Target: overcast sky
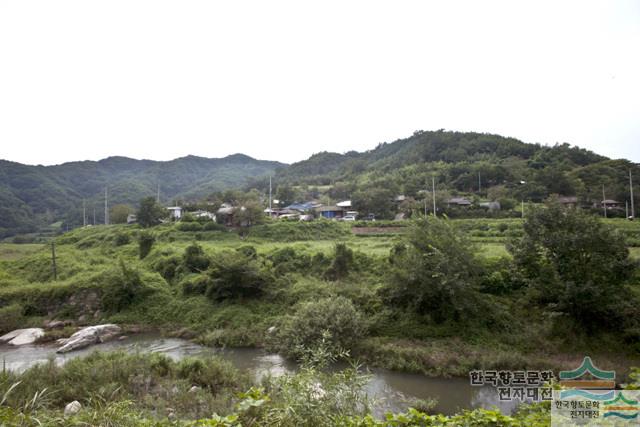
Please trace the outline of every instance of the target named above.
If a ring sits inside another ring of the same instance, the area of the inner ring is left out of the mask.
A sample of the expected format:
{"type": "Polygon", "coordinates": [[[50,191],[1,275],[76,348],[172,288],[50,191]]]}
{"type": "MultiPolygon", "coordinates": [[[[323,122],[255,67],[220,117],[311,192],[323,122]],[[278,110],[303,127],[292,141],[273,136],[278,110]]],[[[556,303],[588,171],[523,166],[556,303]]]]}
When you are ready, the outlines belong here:
{"type": "Polygon", "coordinates": [[[0,0],[0,158],[32,164],[53,164],[73,160],[98,159],[113,155],[166,160],[190,154],[215,158],[239,152],[258,158],[294,162],[320,151],[360,151],[410,135],[416,129],[490,132],[541,143],[569,142],[615,158],[626,157],[640,163],[640,1],[383,1],[218,1],[45,1],[0,0]]]}

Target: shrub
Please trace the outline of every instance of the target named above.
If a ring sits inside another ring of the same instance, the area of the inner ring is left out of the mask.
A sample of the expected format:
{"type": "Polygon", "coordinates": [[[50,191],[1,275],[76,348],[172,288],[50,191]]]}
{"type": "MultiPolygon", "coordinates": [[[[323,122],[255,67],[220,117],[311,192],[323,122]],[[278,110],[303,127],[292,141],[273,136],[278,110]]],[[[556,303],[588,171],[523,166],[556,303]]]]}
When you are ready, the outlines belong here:
{"type": "Polygon", "coordinates": [[[226,231],[226,227],[223,225],[219,224],[214,221],[207,221],[202,225],[202,229],[205,231],[226,231]]]}
{"type": "Polygon", "coordinates": [[[177,255],[173,255],[171,256],[165,256],[158,259],[153,263],[152,268],[162,276],[165,280],[170,281],[176,277],[178,268],[182,265],[182,258],[177,255]]]}
{"type": "Polygon", "coordinates": [[[155,237],[151,233],[147,232],[142,232],[139,236],[139,255],[140,259],[144,259],[150,252],[152,248],[155,241],[155,237]]]}
{"type": "Polygon", "coordinates": [[[277,276],[293,272],[307,273],[311,265],[311,259],[308,255],[304,254],[292,247],[289,246],[274,250],[267,258],[272,262],[277,276]]]}
{"type": "Polygon", "coordinates": [[[187,357],[178,362],[177,371],[179,377],[187,380],[192,384],[198,385],[206,388],[214,393],[218,392],[224,388],[236,386],[240,381],[240,377],[238,372],[230,362],[220,359],[212,358],[208,360],[204,360],[199,358],[187,357]]]}
{"type": "Polygon", "coordinates": [[[201,223],[195,222],[180,222],[176,227],[179,231],[188,232],[193,232],[202,231],[203,227],[201,223]]]}
{"type": "Polygon", "coordinates": [[[344,349],[349,349],[354,342],[362,337],[365,330],[364,322],[361,315],[350,300],[341,296],[321,299],[317,301],[310,301],[300,305],[293,316],[286,317],[278,328],[273,338],[268,344],[270,348],[288,356],[299,358],[303,357],[308,350],[312,350],[325,345],[330,352],[338,353],[344,349]]]}
{"type": "Polygon", "coordinates": [[[190,272],[199,272],[207,269],[209,265],[210,261],[208,257],[204,253],[203,249],[197,244],[195,243],[187,247],[183,255],[182,262],[185,269],[190,272]]]}
{"type": "Polygon", "coordinates": [[[334,252],[334,256],[331,265],[324,275],[330,280],[338,280],[347,276],[353,264],[354,258],[352,250],[343,243],[339,243],[335,245],[334,252]]]}
{"type": "Polygon", "coordinates": [[[118,312],[142,298],[146,293],[147,289],[143,284],[139,272],[135,270],[128,268],[121,259],[119,270],[109,272],[105,278],[107,285],[102,288],[102,296],[101,301],[102,309],[106,311],[118,312]]]}
{"type": "Polygon", "coordinates": [[[406,236],[403,243],[394,247],[390,259],[392,266],[389,275],[390,282],[386,290],[386,296],[394,304],[411,309],[419,314],[429,314],[436,322],[441,323],[449,319],[460,320],[464,317],[470,317],[477,309],[477,283],[479,279],[479,268],[474,256],[473,246],[469,240],[454,228],[448,220],[430,217],[416,222],[410,233],[406,236]]]}
{"type": "Polygon", "coordinates": [[[248,258],[242,254],[235,251],[226,251],[218,254],[211,260],[210,268],[207,273],[211,279],[211,283],[207,290],[207,296],[214,300],[219,301],[231,298],[244,297],[254,297],[263,293],[268,280],[266,276],[260,269],[256,261],[248,258]]]}
{"type": "Polygon", "coordinates": [[[191,275],[181,282],[183,294],[188,295],[202,295],[206,293],[210,285],[211,287],[211,280],[209,276],[204,274],[200,274],[196,275],[191,275]]]}
{"type": "Polygon", "coordinates": [[[236,249],[236,251],[240,253],[246,257],[250,259],[257,259],[257,251],[255,247],[250,245],[245,245],[236,249]]]}
{"type": "Polygon", "coordinates": [[[130,237],[128,234],[124,233],[119,233],[114,237],[114,242],[115,246],[122,246],[130,243],[130,237]]]}

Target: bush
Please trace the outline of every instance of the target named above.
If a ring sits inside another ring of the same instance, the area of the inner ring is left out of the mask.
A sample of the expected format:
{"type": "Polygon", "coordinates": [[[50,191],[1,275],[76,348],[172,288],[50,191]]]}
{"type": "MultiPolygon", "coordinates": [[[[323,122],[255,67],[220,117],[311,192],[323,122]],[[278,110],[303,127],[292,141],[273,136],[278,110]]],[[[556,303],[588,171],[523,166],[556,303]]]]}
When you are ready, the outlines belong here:
{"type": "Polygon", "coordinates": [[[449,319],[456,321],[471,317],[477,310],[477,283],[480,277],[477,262],[474,256],[473,246],[467,238],[455,229],[448,220],[431,217],[417,222],[401,244],[394,247],[390,259],[392,267],[389,274],[390,283],[386,290],[386,296],[393,304],[410,309],[421,315],[429,315],[434,321],[441,323],[449,319]]]}
{"type": "Polygon", "coordinates": [[[128,268],[121,259],[119,271],[108,272],[105,278],[107,285],[102,288],[102,294],[101,303],[103,311],[118,312],[144,297],[147,293],[148,289],[143,284],[139,272],[135,270],[128,268]]]}
{"type": "Polygon", "coordinates": [[[178,269],[182,264],[182,258],[176,255],[170,256],[165,256],[156,260],[151,267],[162,276],[165,280],[170,281],[176,277],[178,269]]]}
{"type": "Polygon", "coordinates": [[[203,227],[201,223],[195,222],[180,222],[176,227],[179,231],[186,232],[193,232],[202,231],[203,227]]]}
{"type": "Polygon", "coordinates": [[[204,360],[199,358],[188,357],[181,360],[178,364],[177,369],[178,377],[188,380],[192,384],[207,388],[211,392],[216,393],[225,388],[232,387],[241,382],[239,373],[229,361],[212,358],[208,360],[204,360]]]}
{"type": "Polygon", "coordinates": [[[130,243],[130,237],[128,234],[124,233],[119,233],[114,237],[114,242],[115,246],[122,246],[130,243]]]}
{"type": "Polygon", "coordinates": [[[182,263],[185,269],[190,272],[199,272],[205,270],[209,267],[210,262],[209,258],[205,255],[203,250],[198,244],[194,243],[186,248],[182,259],[182,263]]]}
{"type": "Polygon", "coordinates": [[[211,285],[211,280],[209,276],[204,274],[199,274],[197,275],[191,275],[184,280],[181,284],[183,293],[185,295],[204,295],[207,291],[207,290],[211,285]]]}
{"type": "Polygon", "coordinates": [[[269,254],[268,259],[273,263],[275,274],[279,276],[289,273],[296,272],[307,273],[311,267],[312,258],[292,247],[288,246],[278,249],[277,249],[269,254]]]}
{"type": "Polygon", "coordinates": [[[211,279],[211,283],[207,291],[207,296],[212,299],[218,301],[232,298],[245,297],[254,297],[258,296],[264,292],[264,288],[268,281],[267,277],[260,269],[257,262],[236,251],[226,251],[218,254],[211,260],[210,268],[207,273],[211,279]]]}
{"type": "Polygon", "coordinates": [[[344,297],[330,297],[315,301],[311,301],[301,304],[293,316],[286,317],[278,328],[274,336],[268,344],[271,349],[291,357],[302,358],[308,351],[325,345],[330,352],[338,353],[345,349],[349,349],[352,344],[363,336],[365,329],[364,322],[361,315],[350,300],[344,297]]]}
{"type": "Polygon", "coordinates": [[[144,259],[150,252],[152,248],[155,241],[155,237],[151,233],[147,232],[142,232],[139,236],[139,255],[140,259],[144,259]]]}
{"type": "Polygon", "coordinates": [[[235,250],[240,253],[246,257],[250,259],[257,259],[257,251],[255,247],[250,245],[246,245],[240,247],[235,250]]]}
{"type": "Polygon", "coordinates": [[[334,257],[330,266],[325,275],[330,280],[338,280],[347,276],[353,264],[354,258],[352,250],[343,243],[339,243],[335,245],[334,252],[334,257]]]}
{"type": "Polygon", "coordinates": [[[203,231],[226,231],[226,227],[223,225],[219,224],[214,221],[206,221],[202,226],[203,231]]]}

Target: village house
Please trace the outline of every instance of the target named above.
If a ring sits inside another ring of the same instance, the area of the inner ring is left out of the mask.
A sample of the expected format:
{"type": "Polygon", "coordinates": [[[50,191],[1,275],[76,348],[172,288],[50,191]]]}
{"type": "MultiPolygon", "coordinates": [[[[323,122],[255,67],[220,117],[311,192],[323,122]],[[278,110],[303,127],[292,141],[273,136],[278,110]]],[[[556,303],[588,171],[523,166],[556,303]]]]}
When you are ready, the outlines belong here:
{"type": "Polygon", "coordinates": [[[561,196],[557,199],[560,204],[561,204],[568,207],[577,207],[578,205],[578,198],[575,196],[561,196]]]}
{"type": "Polygon", "coordinates": [[[173,220],[177,220],[181,219],[182,215],[182,207],[178,206],[173,206],[175,207],[169,207],[165,208],[169,211],[169,218],[173,220]]]}
{"type": "Polygon", "coordinates": [[[447,201],[447,205],[450,207],[451,206],[467,207],[472,205],[471,201],[463,197],[455,197],[451,198],[447,201]]]}
{"type": "Polygon", "coordinates": [[[236,208],[229,204],[223,203],[220,208],[216,212],[216,218],[219,219],[219,222],[229,226],[233,224],[233,216],[235,212],[236,208]]]}
{"type": "Polygon", "coordinates": [[[606,199],[602,201],[600,206],[609,209],[619,208],[623,205],[621,203],[615,200],[611,199],[606,199]]]}

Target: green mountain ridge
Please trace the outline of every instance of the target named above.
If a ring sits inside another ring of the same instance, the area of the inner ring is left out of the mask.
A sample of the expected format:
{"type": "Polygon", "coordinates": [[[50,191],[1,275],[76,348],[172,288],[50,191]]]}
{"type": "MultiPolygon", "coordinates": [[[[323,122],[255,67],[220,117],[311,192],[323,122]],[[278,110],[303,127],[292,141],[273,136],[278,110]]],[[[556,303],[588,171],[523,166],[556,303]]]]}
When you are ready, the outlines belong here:
{"type": "Polygon", "coordinates": [[[304,188],[306,192],[277,191],[280,199],[295,199],[326,194],[333,199],[352,199],[360,210],[376,213],[383,217],[392,218],[393,208],[390,199],[399,194],[423,200],[425,190],[430,192],[433,178],[443,202],[449,196],[456,194],[494,200],[503,199],[508,206],[521,201],[541,202],[551,195],[576,196],[584,206],[601,202],[603,185],[606,191],[606,197],[620,201],[623,207],[629,197],[628,178],[631,169],[635,183],[640,183],[640,169],[638,165],[623,159],[614,160],[566,143],[549,146],[527,143],[511,138],[484,133],[440,131],[417,131],[410,137],[379,145],[374,149],[363,152],[350,152],[343,154],[323,152],[279,170],[275,180],[283,188],[304,188]]]}
{"type": "Polygon", "coordinates": [[[434,131],[417,131],[410,137],[380,144],[376,148],[362,152],[351,151],[344,153],[319,152],[305,160],[288,165],[274,161],[261,161],[242,154],[236,154],[218,159],[188,156],[169,161],[138,160],[125,157],[111,157],[98,161],[81,161],[52,166],[32,166],[0,160],[0,237],[29,232],[61,220],[72,226],[82,224],[82,199],[86,200],[88,217],[96,210],[98,223],[102,222],[104,187],[109,187],[110,204],[125,203],[135,206],[143,196],[155,196],[159,183],[163,202],[199,200],[213,193],[231,189],[257,189],[268,193],[268,174],[274,175],[274,195],[285,202],[304,201],[310,198],[353,199],[360,210],[377,213],[382,217],[392,218],[395,207],[392,202],[394,196],[401,194],[418,199],[424,198],[424,190],[429,190],[434,178],[441,198],[458,194],[493,200],[502,200],[506,206],[523,201],[539,202],[554,194],[578,197],[585,206],[602,200],[603,185],[607,197],[625,203],[628,199],[628,174],[631,169],[635,183],[640,183],[640,166],[624,159],[614,160],[566,143],[546,146],[492,134],[438,130],[434,131]]]}
{"type": "Polygon", "coordinates": [[[55,221],[62,220],[74,225],[82,223],[82,199],[86,202],[88,216],[92,218],[94,207],[98,223],[103,221],[103,206],[104,188],[108,188],[110,205],[122,203],[136,205],[143,196],[155,196],[159,184],[162,200],[167,201],[201,198],[213,192],[243,186],[251,178],[268,174],[284,165],[278,162],[257,160],[242,154],[235,154],[222,158],[216,159],[193,156],[188,156],[169,161],[139,160],[117,156],[95,161],[80,161],[51,166],[34,166],[0,160],[0,237],[34,231],[55,221]]]}

